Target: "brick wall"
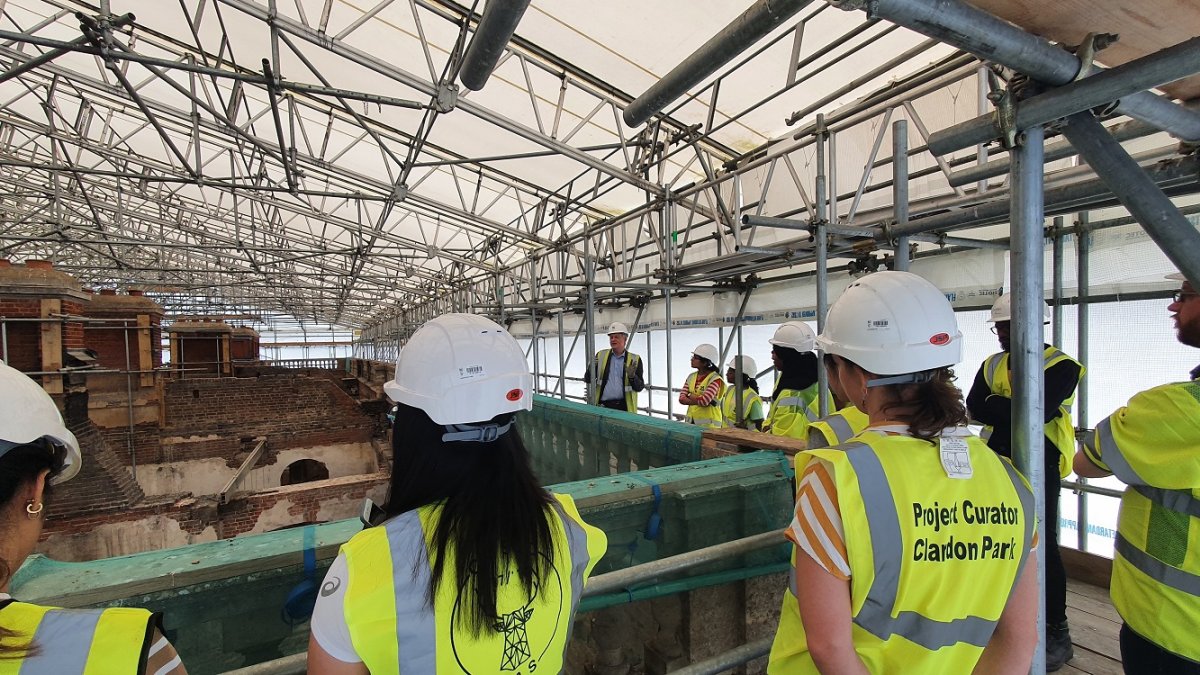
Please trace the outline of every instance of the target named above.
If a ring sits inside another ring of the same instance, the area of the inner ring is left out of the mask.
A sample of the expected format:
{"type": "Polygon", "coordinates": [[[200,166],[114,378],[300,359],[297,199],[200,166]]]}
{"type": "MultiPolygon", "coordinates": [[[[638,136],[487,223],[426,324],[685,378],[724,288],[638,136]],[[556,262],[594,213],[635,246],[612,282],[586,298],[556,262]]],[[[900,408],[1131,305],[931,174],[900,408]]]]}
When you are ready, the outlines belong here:
{"type": "Polygon", "coordinates": [[[80,472],[75,478],[55,488],[49,504],[49,516],[52,521],[68,516],[73,517],[124,510],[143,499],[143,493],[134,481],[129,471],[109,446],[97,427],[87,421],[71,423],[71,429],[80,443],[83,459],[80,472]]]}
{"type": "MultiPolygon", "coordinates": [[[[36,322],[6,322],[5,326],[8,349],[9,365],[19,370],[30,372],[41,370],[40,343],[40,324],[36,322]]],[[[40,316],[40,301],[35,298],[10,298],[0,298],[0,315],[9,318],[35,318],[40,316]]]]}
{"type": "MultiPolygon", "coordinates": [[[[64,349],[83,349],[86,345],[83,326],[81,322],[70,321],[63,324],[62,343],[64,349]]],[[[82,301],[71,299],[64,299],[61,305],[63,314],[75,316],[85,316],[85,305],[82,301]]]]}
{"type": "Polygon", "coordinates": [[[166,424],[162,432],[164,442],[161,459],[140,461],[170,461],[216,457],[229,457],[245,443],[241,440],[265,435],[270,450],[369,441],[376,421],[362,412],[357,402],[329,380],[291,375],[270,375],[257,378],[214,378],[177,380],[168,383],[165,390],[166,424]]]}
{"type": "MultiPolygon", "coordinates": [[[[42,370],[41,347],[41,322],[19,322],[6,322],[5,326],[9,357],[9,364],[16,369],[31,372],[42,370]]],[[[8,318],[36,318],[41,316],[40,298],[5,297],[0,299],[0,316],[8,318]]],[[[83,324],[79,322],[67,322],[62,325],[62,345],[64,349],[80,349],[85,347],[83,324]]],[[[67,298],[62,300],[61,309],[62,313],[77,316],[85,315],[85,306],[81,301],[67,298]]]]}

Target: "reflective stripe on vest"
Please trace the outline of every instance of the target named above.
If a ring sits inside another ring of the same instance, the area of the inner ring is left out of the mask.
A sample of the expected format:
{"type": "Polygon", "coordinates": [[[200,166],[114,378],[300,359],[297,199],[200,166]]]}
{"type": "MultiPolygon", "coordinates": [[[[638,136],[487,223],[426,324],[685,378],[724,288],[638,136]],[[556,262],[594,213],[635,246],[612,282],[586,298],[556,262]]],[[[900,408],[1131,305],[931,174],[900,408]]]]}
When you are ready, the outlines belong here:
{"type": "MultiPolygon", "coordinates": [[[[594,364],[596,368],[593,374],[591,403],[595,406],[599,404],[602,391],[606,383],[607,370],[611,354],[611,349],[605,349],[598,352],[594,364]]],[[[627,350],[623,375],[623,387],[625,407],[627,412],[636,413],[637,409],[637,393],[633,389],[630,382],[631,373],[636,372],[636,368],[641,359],[627,350]]]]}
{"type": "MultiPolygon", "coordinates": [[[[769,427],[769,431],[774,435],[807,440],[809,424],[820,416],[817,407],[813,405],[817,400],[818,385],[815,383],[804,390],[786,389],[777,390],[779,395],[773,402],[767,415],[766,423],[769,427]]],[[[827,398],[829,410],[833,410],[832,395],[827,398]]]]}
{"type": "MultiPolygon", "coordinates": [[[[708,428],[721,428],[723,424],[723,414],[721,408],[724,392],[724,385],[722,380],[722,385],[711,403],[707,405],[692,404],[687,407],[687,421],[696,425],[708,428]]],[[[720,381],[720,375],[715,372],[710,373],[697,385],[697,371],[688,375],[685,385],[685,389],[690,396],[695,398],[702,394],[714,380],[720,381]]]]}
{"type": "Polygon", "coordinates": [[[607,547],[603,533],[579,521],[573,502],[567,496],[553,495],[551,522],[561,522],[562,528],[550,527],[556,544],[548,576],[542,579],[532,598],[525,595],[518,581],[500,582],[497,603],[508,597],[507,607],[497,609],[502,614],[477,637],[461,627],[460,589],[454,586],[454,550],[446,551],[447,575],[437,589],[432,608],[426,600],[430,579],[429,542],[441,510],[426,506],[394,517],[378,528],[361,532],[343,547],[349,571],[345,608],[346,620],[355,651],[372,673],[420,674],[532,670],[542,665],[551,672],[560,667],[573,616],[580,600],[586,575],[607,547]],[[379,581],[380,567],[391,566],[390,583],[379,581]]]}
{"type": "Polygon", "coordinates": [[[854,436],[855,432],[850,423],[845,417],[839,413],[834,413],[825,419],[817,423],[826,425],[834,437],[831,445],[840,445],[844,443],[854,436]]]}
{"type": "Polygon", "coordinates": [[[1194,517],[1200,518],[1200,501],[1186,491],[1180,490],[1170,490],[1140,485],[1135,485],[1130,487],[1151,501],[1171,510],[1194,517]]]}
{"type": "Polygon", "coordinates": [[[1145,485],[1146,481],[1141,478],[1122,454],[1122,450],[1115,441],[1111,427],[1110,418],[1106,417],[1096,427],[1093,438],[1099,456],[1117,478],[1128,485],[1145,485]]]}
{"type": "MultiPolygon", "coordinates": [[[[736,389],[732,386],[727,386],[722,401],[722,408],[724,424],[728,427],[738,427],[736,404],[736,389]]],[[[742,392],[742,425],[752,421],[749,416],[753,405],[757,399],[761,406],[761,397],[752,389],[746,386],[742,392]]]]}
{"type": "Polygon", "coordinates": [[[154,615],[148,610],[135,608],[83,609],[57,609],[13,601],[0,612],[6,627],[24,635],[30,635],[38,653],[21,658],[0,660],[0,672],[28,674],[37,673],[100,675],[107,673],[136,673],[148,640],[154,615]]]}
{"type": "Polygon", "coordinates": [[[1115,545],[1115,550],[1135,567],[1155,581],[1169,587],[1190,595],[1200,597],[1200,575],[1194,574],[1167,564],[1139,549],[1118,532],[1115,545]]]}
{"type": "MultiPolygon", "coordinates": [[[[1044,434],[1059,451],[1059,463],[1060,477],[1064,477],[1070,473],[1070,458],[1074,455],[1075,433],[1070,413],[1075,397],[1074,389],[1058,408],[1059,414],[1044,425],[1044,434]]],[[[1002,352],[988,357],[984,365],[985,382],[992,393],[1011,398],[1012,388],[1008,371],[1009,353],[1002,352]]],[[[1086,371],[1082,365],[1057,348],[1050,346],[1043,350],[1043,370],[1047,369],[1065,360],[1075,363],[1080,369],[1076,387],[1086,371]]],[[[989,440],[994,432],[994,428],[985,425],[980,434],[981,439],[989,440]]]]}
{"type": "MultiPolygon", "coordinates": [[[[900,522],[891,490],[881,464],[873,449],[864,443],[853,443],[844,450],[858,478],[868,520],[872,525],[870,532],[875,569],[875,578],[868,592],[867,600],[853,622],[883,641],[894,635],[899,635],[929,650],[934,650],[961,642],[980,647],[986,647],[997,622],[979,617],[967,617],[947,622],[934,620],[911,611],[903,611],[894,617],[890,615],[898,597],[900,567],[896,562],[902,559],[900,522]]],[[[1025,513],[1031,513],[1030,494],[1020,488],[1020,479],[1011,475],[1025,513]]],[[[1026,527],[1024,552],[1029,550],[1031,528],[1026,527]]],[[[1019,568],[1016,577],[1021,578],[1019,568]]]]}

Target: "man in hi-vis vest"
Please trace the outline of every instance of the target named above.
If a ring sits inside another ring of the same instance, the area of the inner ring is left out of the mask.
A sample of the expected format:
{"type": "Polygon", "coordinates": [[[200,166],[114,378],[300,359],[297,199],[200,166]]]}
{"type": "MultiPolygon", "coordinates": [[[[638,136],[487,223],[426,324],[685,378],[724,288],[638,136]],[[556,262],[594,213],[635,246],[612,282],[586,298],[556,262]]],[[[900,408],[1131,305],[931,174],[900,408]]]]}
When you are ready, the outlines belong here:
{"type": "MultiPolygon", "coordinates": [[[[1075,432],[1070,413],[1076,390],[1085,370],[1079,362],[1053,346],[1046,344],[1044,348],[1044,474],[1046,527],[1044,539],[1046,619],[1046,670],[1058,671],[1074,655],[1066,614],[1066,574],[1058,546],[1058,524],[1060,481],[1070,473],[1070,457],[1074,454],[1075,432]]],[[[1004,294],[995,301],[989,318],[1002,350],[984,360],[965,401],[971,418],[985,425],[980,435],[992,449],[1003,456],[1011,458],[1011,416],[1012,390],[1010,348],[1011,294],[1004,294]]],[[[1043,321],[1048,324],[1051,317],[1049,307],[1043,303],[1043,321]]]]}
{"type": "Polygon", "coordinates": [[[626,350],[630,330],[623,323],[617,322],[610,325],[608,332],[610,348],[598,351],[589,367],[585,378],[592,384],[589,403],[615,410],[621,410],[631,413],[637,413],[637,393],[645,389],[642,359],[637,355],[626,350]]]}
{"type": "MultiPolygon", "coordinates": [[[[1113,603],[1124,622],[1119,636],[1123,665],[1126,674],[1170,673],[1174,675],[1200,674],[1200,639],[1196,634],[1200,621],[1200,367],[1195,367],[1188,380],[1162,385],[1136,394],[1127,404],[1099,423],[1073,460],[1076,473],[1087,478],[1114,474],[1128,485],[1121,500],[1110,590],[1113,603]]],[[[1200,349],[1200,296],[1194,286],[1177,273],[1167,278],[1184,282],[1168,308],[1175,322],[1179,342],[1200,349]]]]}

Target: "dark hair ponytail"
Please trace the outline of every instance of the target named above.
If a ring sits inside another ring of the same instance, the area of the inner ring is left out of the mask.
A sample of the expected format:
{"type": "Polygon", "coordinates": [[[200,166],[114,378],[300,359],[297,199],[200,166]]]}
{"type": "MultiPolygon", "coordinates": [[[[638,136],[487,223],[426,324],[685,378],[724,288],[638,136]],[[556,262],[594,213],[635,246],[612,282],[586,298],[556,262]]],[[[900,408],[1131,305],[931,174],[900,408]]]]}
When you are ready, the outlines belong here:
{"type": "MultiPolygon", "coordinates": [[[[531,595],[549,573],[554,554],[554,540],[548,517],[553,499],[538,481],[530,465],[529,456],[515,427],[492,442],[444,442],[441,438],[445,430],[417,408],[399,404],[393,431],[393,462],[390,494],[384,510],[389,517],[440,501],[442,510],[431,538],[430,551],[433,557],[426,598],[430,606],[443,580],[465,590],[461,598],[466,610],[459,615],[474,636],[493,627],[498,618],[496,603],[502,572],[513,566],[525,592],[531,595]],[[445,559],[449,549],[455,558],[452,578],[446,579],[445,559]]],[[[503,425],[512,420],[513,414],[502,415],[491,421],[503,425]]]]}
{"type": "MultiPolygon", "coordinates": [[[[13,504],[20,489],[36,478],[40,472],[54,469],[54,458],[46,448],[38,445],[22,445],[14,448],[0,457],[0,514],[12,513],[15,508],[13,504]]],[[[0,624],[0,659],[24,658],[39,653],[38,647],[21,638],[25,637],[22,633],[0,624]]],[[[24,560],[12,561],[0,559],[0,583],[7,583],[24,560]]],[[[0,536],[7,538],[12,535],[7,531],[13,524],[0,517],[0,536]]],[[[43,490],[43,500],[49,497],[49,483],[43,490]]]]}
{"type": "Polygon", "coordinates": [[[954,384],[955,376],[952,368],[938,368],[926,372],[930,378],[925,382],[889,386],[894,398],[882,408],[890,417],[908,423],[910,435],[931,442],[948,427],[967,425],[968,417],[961,390],[954,384]]]}

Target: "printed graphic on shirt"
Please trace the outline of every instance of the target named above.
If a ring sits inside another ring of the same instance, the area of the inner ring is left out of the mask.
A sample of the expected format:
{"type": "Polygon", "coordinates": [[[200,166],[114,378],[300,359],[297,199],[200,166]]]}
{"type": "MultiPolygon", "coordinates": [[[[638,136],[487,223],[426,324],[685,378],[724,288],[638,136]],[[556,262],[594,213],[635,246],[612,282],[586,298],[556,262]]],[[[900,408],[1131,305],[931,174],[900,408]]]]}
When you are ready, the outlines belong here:
{"type": "Polygon", "coordinates": [[[935,500],[931,503],[912,502],[913,524],[918,535],[913,544],[912,560],[922,562],[942,562],[954,560],[1013,560],[1019,552],[1020,544],[1017,537],[996,538],[997,526],[1011,526],[1020,524],[1020,507],[1002,501],[997,504],[982,504],[965,498],[959,503],[944,505],[935,500]],[[990,533],[973,536],[963,536],[974,528],[987,528],[990,533]],[[952,529],[956,532],[946,535],[943,531],[952,529]]]}
{"type": "Polygon", "coordinates": [[[526,595],[514,570],[500,576],[497,608],[498,618],[491,627],[501,638],[480,644],[460,622],[459,613],[467,611],[463,603],[465,592],[461,586],[452,614],[450,639],[456,660],[463,673],[478,675],[485,673],[511,673],[515,675],[531,675],[536,672],[542,659],[555,640],[555,636],[567,627],[559,625],[565,595],[562,579],[554,567],[549,567],[547,577],[541,580],[541,585],[535,584],[530,595],[526,595]]]}

